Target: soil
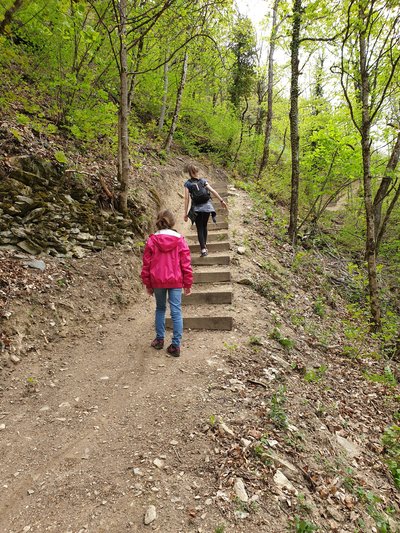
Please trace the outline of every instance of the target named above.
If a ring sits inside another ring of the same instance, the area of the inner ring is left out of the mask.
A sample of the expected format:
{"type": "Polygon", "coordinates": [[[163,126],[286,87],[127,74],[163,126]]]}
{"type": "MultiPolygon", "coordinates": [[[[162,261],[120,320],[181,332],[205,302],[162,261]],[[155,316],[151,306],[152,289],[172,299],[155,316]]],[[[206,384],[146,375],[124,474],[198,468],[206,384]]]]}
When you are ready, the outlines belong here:
{"type": "MultiPolygon", "coordinates": [[[[1,390],[0,423],[2,465],[0,476],[0,520],[2,532],[86,532],[159,531],[165,533],[267,532],[310,531],[313,523],[323,531],[399,531],[399,497],[385,465],[381,437],[397,407],[394,388],[366,380],[362,371],[382,373],[384,364],[373,359],[352,359],[344,353],[343,321],[349,319],[339,288],[327,281],[328,264],[303,264],[296,270],[291,248],[280,240],[274,221],[266,221],[244,191],[234,190],[230,197],[230,233],[234,302],[227,310],[235,318],[232,332],[188,331],[184,334],[181,358],[167,357],[166,352],[152,349],[154,304],[139,285],[140,244],[132,251],[117,249],[62,263],[49,258],[47,271],[28,274],[41,279],[48,275],[67,281],[35,295],[36,303],[23,294],[13,303],[14,327],[23,331],[17,362],[4,367],[1,390]],[[148,506],[154,505],[158,516],[148,526],[143,523],[148,506]],[[315,304],[322,292],[324,296],[324,313],[315,304]],[[236,489],[243,482],[246,495],[236,489]],[[27,304],[32,317],[27,325],[27,304]],[[245,247],[245,253],[237,254],[238,247],[245,247]],[[377,529],[382,522],[388,529],[377,529]]],[[[179,172],[186,160],[180,157],[163,169],[169,182],[168,205],[181,217],[183,211],[182,188],[183,177],[179,172]]],[[[203,167],[210,179],[222,179],[221,173],[210,167],[203,167]]],[[[186,234],[190,228],[179,219],[176,227],[186,234]]]]}

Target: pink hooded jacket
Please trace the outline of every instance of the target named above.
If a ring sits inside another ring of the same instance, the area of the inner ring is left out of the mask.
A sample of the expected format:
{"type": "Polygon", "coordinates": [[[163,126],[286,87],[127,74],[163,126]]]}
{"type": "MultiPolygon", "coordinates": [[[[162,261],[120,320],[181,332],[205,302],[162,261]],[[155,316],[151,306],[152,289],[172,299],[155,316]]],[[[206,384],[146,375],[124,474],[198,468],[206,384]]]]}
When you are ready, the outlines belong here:
{"type": "Polygon", "coordinates": [[[183,236],[173,230],[161,230],[155,234],[150,235],[145,246],[141,275],[144,285],[148,288],[191,288],[193,279],[190,251],[188,246],[183,236]]]}

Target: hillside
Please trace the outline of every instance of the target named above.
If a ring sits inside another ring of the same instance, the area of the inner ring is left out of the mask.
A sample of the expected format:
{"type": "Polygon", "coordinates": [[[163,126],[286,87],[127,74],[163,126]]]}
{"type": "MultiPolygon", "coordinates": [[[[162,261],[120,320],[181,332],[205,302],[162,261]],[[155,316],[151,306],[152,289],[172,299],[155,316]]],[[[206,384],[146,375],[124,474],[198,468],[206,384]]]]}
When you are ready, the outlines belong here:
{"type": "MultiPolygon", "coordinates": [[[[380,383],[367,376],[385,376],[385,362],[373,358],[373,346],[349,340],[345,324],[357,327],[346,308],[345,294],[354,289],[350,278],[340,278],[337,261],[306,251],[293,262],[292,248],[280,240],[278,208],[275,220],[267,219],[243,190],[230,188],[229,204],[230,236],[234,298],[231,311],[234,321],[233,332],[186,331],[180,360],[176,360],[148,347],[153,335],[153,304],[139,285],[140,244],[89,254],[84,258],[45,258],[46,271],[21,269],[21,260],[8,257],[28,279],[31,295],[22,290],[9,308],[15,329],[21,327],[19,358],[4,368],[1,396],[2,458],[2,531],[144,531],[149,528],[165,532],[239,532],[330,531],[398,531],[400,502],[384,460],[386,451],[381,438],[397,408],[395,376],[380,383]],[[155,505],[157,517],[149,526],[142,525],[148,506],[155,505]],[[363,358],[353,354],[356,347],[364,352],[363,358]]],[[[162,204],[182,212],[182,168],[188,158],[179,156],[161,164],[150,158],[139,173],[163,176],[160,182],[167,185],[162,204]]],[[[199,162],[211,181],[223,178],[224,172],[199,162]]],[[[177,227],[187,234],[191,229],[179,222],[177,227]]]]}

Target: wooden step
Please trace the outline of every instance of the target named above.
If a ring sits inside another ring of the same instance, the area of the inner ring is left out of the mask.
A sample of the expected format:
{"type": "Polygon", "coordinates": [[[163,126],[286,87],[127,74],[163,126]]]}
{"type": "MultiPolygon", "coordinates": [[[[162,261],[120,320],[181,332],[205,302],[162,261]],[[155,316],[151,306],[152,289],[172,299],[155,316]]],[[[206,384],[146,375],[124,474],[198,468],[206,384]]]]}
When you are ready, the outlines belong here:
{"type": "Polygon", "coordinates": [[[228,304],[232,303],[232,289],[215,290],[215,288],[212,292],[206,291],[193,292],[191,295],[187,296],[183,295],[182,298],[182,305],[194,305],[217,304],[215,305],[224,304],[228,304]]]}
{"type": "Polygon", "coordinates": [[[230,255],[208,255],[210,256],[202,257],[196,256],[192,256],[191,261],[192,265],[195,266],[223,265],[230,265],[230,255]]]}
{"type": "MultiPolygon", "coordinates": [[[[222,242],[215,241],[217,242],[213,242],[207,243],[207,247],[209,252],[216,252],[227,251],[230,249],[230,245],[229,241],[220,241],[222,242]]],[[[191,253],[195,253],[200,251],[200,247],[199,244],[190,244],[189,247],[191,253]]]]}
{"type": "Polygon", "coordinates": [[[220,271],[198,271],[194,273],[194,284],[203,283],[212,283],[227,282],[231,281],[231,272],[228,270],[224,270],[220,271]]]}
{"type": "Polygon", "coordinates": [[[217,222],[216,224],[212,223],[208,225],[208,231],[216,231],[224,229],[228,229],[228,222],[226,221],[222,222],[217,222]]]}
{"type": "MultiPolygon", "coordinates": [[[[212,330],[231,331],[233,327],[233,318],[229,316],[200,316],[196,317],[183,317],[183,325],[184,329],[201,330],[207,329],[208,330],[212,330]]],[[[170,318],[166,318],[166,328],[172,328],[172,322],[170,318]]]]}
{"type": "MultiPolygon", "coordinates": [[[[226,232],[218,233],[214,232],[208,235],[208,240],[209,242],[213,242],[218,241],[216,242],[224,241],[228,240],[228,235],[226,232]]],[[[197,241],[197,233],[193,233],[186,236],[187,241],[197,241]]]]}

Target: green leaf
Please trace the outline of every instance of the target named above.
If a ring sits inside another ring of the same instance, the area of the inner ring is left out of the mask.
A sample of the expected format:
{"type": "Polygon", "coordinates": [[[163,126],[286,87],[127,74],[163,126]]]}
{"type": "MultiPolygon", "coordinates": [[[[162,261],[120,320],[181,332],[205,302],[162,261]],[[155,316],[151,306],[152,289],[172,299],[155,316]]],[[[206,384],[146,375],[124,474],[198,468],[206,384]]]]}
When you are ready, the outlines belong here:
{"type": "Polygon", "coordinates": [[[68,160],[64,152],[60,150],[58,151],[56,151],[54,155],[56,160],[60,163],[65,164],[69,161],[68,160]]]}

